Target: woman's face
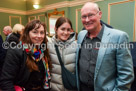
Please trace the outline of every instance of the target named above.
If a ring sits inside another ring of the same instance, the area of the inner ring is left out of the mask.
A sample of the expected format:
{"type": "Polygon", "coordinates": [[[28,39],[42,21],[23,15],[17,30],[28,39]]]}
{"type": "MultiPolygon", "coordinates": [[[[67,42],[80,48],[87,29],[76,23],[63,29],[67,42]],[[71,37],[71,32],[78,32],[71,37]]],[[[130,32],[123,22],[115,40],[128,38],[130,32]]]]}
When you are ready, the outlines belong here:
{"type": "Polygon", "coordinates": [[[71,31],[71,27],[69,23],[66,22],[64,23],[57,29],[55,29],[56,31],[57,37],[59,40],[66,41],[70,36],[71,31]]]}
{"type": "Polygon", "coordinates": [[[45,31],[43,26],[41,24],[40,28],[31,30],[29,33],[30,38],[33,44],[38,45],[40,45],[43,41],[45,37],[45,31]]]}

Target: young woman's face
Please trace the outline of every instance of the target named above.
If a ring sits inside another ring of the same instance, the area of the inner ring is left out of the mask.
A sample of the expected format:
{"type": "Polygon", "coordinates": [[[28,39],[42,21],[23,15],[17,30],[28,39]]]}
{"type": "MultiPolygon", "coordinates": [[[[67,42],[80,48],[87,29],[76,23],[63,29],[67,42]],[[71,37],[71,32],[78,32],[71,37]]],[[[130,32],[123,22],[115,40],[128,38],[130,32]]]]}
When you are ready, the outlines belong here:
{"type": "Polygon", "coordinates": [[[43,25],[42,27],[42,24],[40,28],[31,30],[29,33],[30,38],[33,44],[38,45],[40,45],[43,41],[45,37],[45,31],[43,25]]]}
{"type": "Polygon", "coordinates": [[[66,41],[70,36],[71,31],[71,27],[69,23],[66,22],[64,23],[57,29],[55,29],[56,31],[57,37],[59,40],[66,41]]]}

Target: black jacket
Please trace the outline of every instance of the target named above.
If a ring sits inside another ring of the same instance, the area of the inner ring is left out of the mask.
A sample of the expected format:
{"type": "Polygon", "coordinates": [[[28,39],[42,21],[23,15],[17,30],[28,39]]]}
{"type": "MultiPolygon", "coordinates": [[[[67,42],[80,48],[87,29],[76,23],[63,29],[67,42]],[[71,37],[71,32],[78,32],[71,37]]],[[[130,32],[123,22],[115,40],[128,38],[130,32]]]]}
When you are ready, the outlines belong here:
{"type": "Polygon", "coordinates": [[[6,51],[3,47],[2,44],[3,46],[3,40],[0,34],[0,76],[1,74],[1,70],[4,62],[5,54],[6,56],[6,51]]]}
{"type": "Polygon", "coordinates": [[[14,42],[18,44],[19,42],[20,34],[16,33],[18,34],[14,33],[12,33],[9,37],[7,41],[10,42],[8,43],[14,42]]]}
{"type": "Polygon", "coordinates": [[[131,47],[130,50],[131,48],[131,53],[133,61],[133,64],[135,68],[136,66],[136,42],[130,42],[130,45],[133,45],[129,47],[131,47]]]}
{"type": "Polygon", "coordinates": [[[14,89],[14,85],[18,85],[23,87],[27,81],[29,77],[30,73],[25,63],[27,58],[26,54],[27,53],[22,50],[24,49],[9,49],[7,53],[3,67],[1,76],[0,81],[0,86],[2,90],[3,91],[15,91],[14,89]]]}

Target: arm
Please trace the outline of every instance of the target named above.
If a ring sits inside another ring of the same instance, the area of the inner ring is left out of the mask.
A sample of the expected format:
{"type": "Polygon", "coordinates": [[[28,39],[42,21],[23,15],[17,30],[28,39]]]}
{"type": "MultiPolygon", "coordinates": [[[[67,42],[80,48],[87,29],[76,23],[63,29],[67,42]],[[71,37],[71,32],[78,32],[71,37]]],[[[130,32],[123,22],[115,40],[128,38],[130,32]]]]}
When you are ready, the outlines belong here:
{"type": "MultiPolygon", "coordinates": [[[[132,82],[134,78],[133,66],[132,59],[129,48],[127,47],[123,48],[117,48],[116,59],[117,75],[115,87],[113,91],[128,91],[130,88],[132,82]]],[[[118,44],[121,44],[128,43],[128,37],[126,33],[123,33],[120,37],[118,41],[118,44]]]]}
{"type": "Polygon", "coordinates": [[[6,55],[5,61],[3,67],[1,76],[0,80],[0,84],[2,91],[15,91],[14,86],[14,82],[16,78],[20,68],[20,64],[21,58],[19,54],[20,54],[19,51],[18,51],[15,49],[9,49],[6,55]]]}
{"type": "Polygon", "coordinates": [[[1,68],[4,61],[5,56],[6,54],[6,50],[3,48],[2,43],[3,45],[3,40],[0,34],[0,68],[1,68]]]}

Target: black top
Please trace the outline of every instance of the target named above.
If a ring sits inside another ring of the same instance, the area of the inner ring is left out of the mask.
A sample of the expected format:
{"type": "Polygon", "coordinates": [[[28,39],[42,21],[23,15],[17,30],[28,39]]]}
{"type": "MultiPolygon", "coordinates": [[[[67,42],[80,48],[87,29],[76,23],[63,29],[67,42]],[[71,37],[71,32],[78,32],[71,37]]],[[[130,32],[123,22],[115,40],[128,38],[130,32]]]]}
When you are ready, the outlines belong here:
{"type": "MultiPolygon", "coordinates": [[[[45,73],[44,72],[44,67],[42,61],[37,62],[36,64],[38,65],[40,72],[36,72],[36,71],[31,72],[29,71],[27,65],[26,67],[26,63],[27,55],[25,51],[22,50],[24,49],[19,49],[15,48],[17,49],[9,49],[6,55],[5,61],[3,67],[1,76],[0,81],[0,87],[2,90],[3,91],[15,91],[14,86],[15,85],[21,86],[22,87],[26,87],[26,89],[28,89],[34,86],[37,86],[35,87],[36,89],[38,85],[39,86],[43,85],[43,81],[42,81],[44,77],[45,73]]],[[[50,90],[45,90],[42,88],[35,90],[25,90],[28,91],[48,91],[50,90]]]]}
{"type": "Polygon", "coordinates": [[[9,37],[7,41],[10,43],[12,42],[19,43],[20,34],[19,33],[15,34],[17,33],[12,33],[9,37]]]}
{"type": "Polygon", "coordinates": [[[3,48],[2,43],[3,45],[3,40],[1,34],[0,37],[0,74],[1,76],[1,71],[4,61],[4,60],[6,54],[6,50],[3,48]]]}
{"type": "Polygon", "coordinates": [[[130,42],[131,56],[132,54],[133,64],[135,68],[136,66],[136,42],[130,42]]]}
{"type": "Polygon", "coordinates": [[[1,75],[0,80],[0,87],[2,90],[3,91],[15,91],[14,86],[15,85],[24,86],[24,85],[28,79],[29,77],[30,72],[29,71],[25,64],[27,57],[26,53],[21,49],[8,49],[8,51],[5,58],[3,66],[1,75]]]}
{"type": "Polygon", "coordinates": [[[42,88],[44,84],[45,70],[42,60],[41,60],[37,62],[36,63],[39,69],[39,71],[32,71],[30,74],[30,76],[28,82],[26,84],[25,89],[29,91],[34,91],[32,90],[38,88],[36,89],[41,88],[42,88]]]}

